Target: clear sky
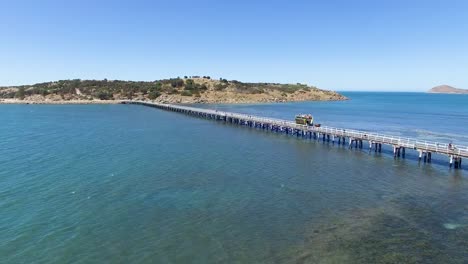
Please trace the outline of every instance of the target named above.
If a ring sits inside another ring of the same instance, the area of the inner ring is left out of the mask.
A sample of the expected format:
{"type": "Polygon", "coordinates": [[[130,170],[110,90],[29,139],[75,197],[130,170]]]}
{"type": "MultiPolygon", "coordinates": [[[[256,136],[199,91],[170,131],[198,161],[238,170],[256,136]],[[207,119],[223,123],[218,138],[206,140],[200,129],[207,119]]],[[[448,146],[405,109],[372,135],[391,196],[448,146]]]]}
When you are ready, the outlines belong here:
{"type": "Polygon", "coordinates": [[[344,1],[285,1],[204,0],[194,1],[167,0],[143,1],[139,0],[127,1],[72,0],[66,1],[43,0],[39,1],[0,0],[0,85],[15,85],[74,78],[93,79],[152,80],[188,75],[207,75],[244,81],[308,83],[322,88],[338,90],[423,91],[440,84],[447,84],[461,88],[468,88],[468,1],[400,0],[344,1]]]}

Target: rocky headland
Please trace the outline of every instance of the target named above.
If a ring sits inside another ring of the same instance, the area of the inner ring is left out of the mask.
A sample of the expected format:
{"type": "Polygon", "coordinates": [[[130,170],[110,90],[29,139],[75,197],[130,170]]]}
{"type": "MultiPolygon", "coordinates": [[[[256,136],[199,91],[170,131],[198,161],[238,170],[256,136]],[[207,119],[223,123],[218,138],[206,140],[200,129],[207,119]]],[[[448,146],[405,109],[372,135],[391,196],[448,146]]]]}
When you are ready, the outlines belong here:
{"type": "Polygon", "coordinates": [[[441,85],[432,88],[427,92],[430,93],[435,93],[454,94],[468,94],[468,90],[464,89],[455,88],[451,86],[447,85],[441,85]]]}
{"type": "Polygon", "coordinates": [[[21,86],[0,87],[0,103],[47,104],[94,104],[117,103],[121,100],[148,100],[167,103],[258,103],[304,101],[331,101],[348,100],[345,96],[333,91],[325,90],[303,84],[255,83],[246,83],[233,80],[228,81],[222,78],[215,80],[207,76],[186,76],[182,78],[176,78],[146,82],[98,80],[65,80],[21,86]]]}

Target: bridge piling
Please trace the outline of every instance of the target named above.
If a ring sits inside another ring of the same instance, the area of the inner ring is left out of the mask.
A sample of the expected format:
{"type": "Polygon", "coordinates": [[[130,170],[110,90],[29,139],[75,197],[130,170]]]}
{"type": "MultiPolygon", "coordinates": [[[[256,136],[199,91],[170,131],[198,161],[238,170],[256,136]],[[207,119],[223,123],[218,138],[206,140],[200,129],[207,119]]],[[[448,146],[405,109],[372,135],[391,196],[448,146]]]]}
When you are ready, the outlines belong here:
{"type": "Polygon", "coordinates": [[[373,150],[380,153],[382,150],[382,144],[394,147],[394,156],[405,158],[406,152],[406,148],[415,150],[419,153],[418,157],[419,161],[423,160],[427,163],[431,163],[432,159],[432,153],[436,153],[449,156],[449,167],[461,168],[462,158],[468,157],[468,147],[464,146],[454,146],[452,143],[448,144],[433,142],[421,141],[416,139],[404,138],[368,132],[320,126],[310,126],[297,124],[290,121],[221,111],[208,109],[196,108],[187,106],[141,101],[123,100],[121,104],[136,104],[185,114],[191,116],[219,121],[223,121],[227,123],[240,125],[278,133],[283,133],[287,135],[295,135],[298,137],[320,140],[330,142],[330,140],[335,144],[335,138],[338,137],[338,145],[349,143],[349,148],[363,148],[363,140],[369,144],[369,151],[373,150]],[[348,142],[345,141],[348,137],[348,142]]]}

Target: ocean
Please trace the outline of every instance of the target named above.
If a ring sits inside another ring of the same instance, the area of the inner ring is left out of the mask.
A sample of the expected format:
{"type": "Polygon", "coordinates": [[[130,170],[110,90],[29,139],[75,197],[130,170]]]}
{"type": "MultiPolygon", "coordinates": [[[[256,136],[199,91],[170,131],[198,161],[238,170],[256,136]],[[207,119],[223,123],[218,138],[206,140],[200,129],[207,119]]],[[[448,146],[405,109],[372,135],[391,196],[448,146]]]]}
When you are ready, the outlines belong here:
{"type": "MultiPolygon", "coordinates": [[[[433,164],[420,163],[411,154],[405,159],[396,159],[388,152],[370,153],[366,150],[352,150],[319,141],[307,140],[196,118],[136,105],[0,105],[0,263],[467,263],[468,259],[468,193],[467,170],[449,169],[447,157],[440,156],[433,164]]],[[[442,142],[452,141],[455,145],[468,145],[468,96],[413,93],[382,93],[348,92],[349,101],[227,105],[198,105],[202,107],[288,119],[299,113],[312,113],[317,123],[329,126],[359,129],[442,142]]]]}

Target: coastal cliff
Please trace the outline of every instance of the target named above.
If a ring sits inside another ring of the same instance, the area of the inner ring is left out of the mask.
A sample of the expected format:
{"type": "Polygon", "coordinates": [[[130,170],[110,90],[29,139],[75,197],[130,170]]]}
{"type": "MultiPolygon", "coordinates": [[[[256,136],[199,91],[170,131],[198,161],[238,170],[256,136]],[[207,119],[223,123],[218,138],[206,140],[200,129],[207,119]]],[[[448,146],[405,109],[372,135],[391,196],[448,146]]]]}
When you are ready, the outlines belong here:
{"type": "Polygon", "coordinates": [[[65,80],[21,86],[7,87],[0,87],[0,103],[114,103],[120,100],[149,100],[167,103],[249,103],[303,101],[329,101],[348,100],[345,96],[333,91],[319,89],[315,87],[302,84],[256,83],[245,83],[233,80],[220,79],[215,81],[208,76],[187,76],[183,78],[177,78],[146,82],[97,80],[65,80]]]}
{"type": "Polygon", "coordinates": [[[430,93],[436,93],[455,94],[468,94],[468,90],[464,89],[455,88],[451,86],[445,85],[441,85],[432,88],[427,92],[430,93]]]}

